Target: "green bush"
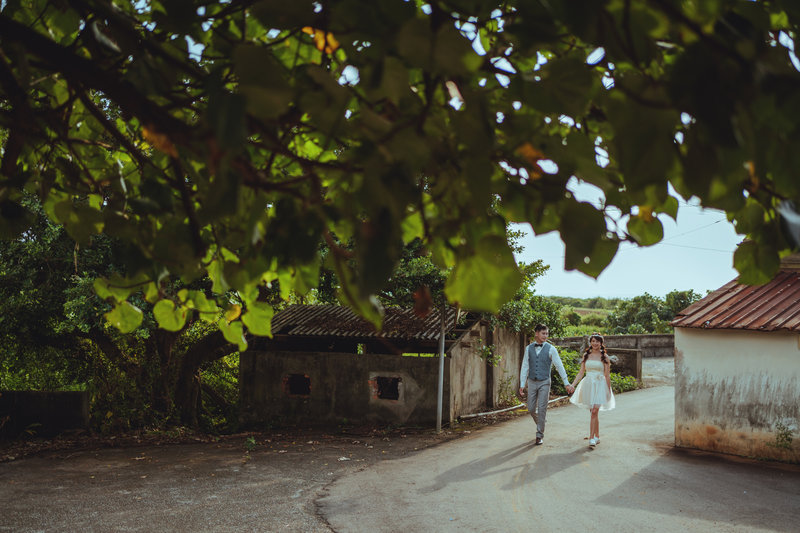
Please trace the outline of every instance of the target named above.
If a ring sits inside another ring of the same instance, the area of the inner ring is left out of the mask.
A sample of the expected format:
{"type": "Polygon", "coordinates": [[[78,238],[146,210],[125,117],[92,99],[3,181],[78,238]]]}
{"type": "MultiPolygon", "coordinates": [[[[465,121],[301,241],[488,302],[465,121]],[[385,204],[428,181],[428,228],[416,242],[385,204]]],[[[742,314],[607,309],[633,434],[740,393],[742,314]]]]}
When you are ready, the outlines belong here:
{"type": "Polygon", "coordinates": [[[581,324],[576,326],[569,326],[565,328],[564,337],[587,336],[597,331],[599,329],[595,326],[581,324]]]}
{"type": "Polygon", "coordinates": [[[563,316],[571,326],[576,326],[580,324],[582,320],[581,315],[573,310],[568,310],[570,311],[565,312],[563,316]]]}
{"type": "Polygon", "coordinates": [[[220,432],[224,433],[235,432],[238,428],[239,388],[238,380],[240,353],[236,352],[211,362],[201,369],[201,382],[206,386],[202,386],[203,400],[203,408],[200,415],[200,425],[206,431],[216,433],[220,432]]]}
{"type": "Polygon", "coordinates": [[[587,315],[583,316],[580,323],[584,325],[592,326],[596,328],[603,328],[606,324],[606,315],[601,314],[597,313],[592,313],[587,315]]]}
{"type": "Polygon", "coordinates": [[[610,376],[612,385],[612,389],[614,393],[620,393],[638,389],[639,385],[636,379],[631,376],[623,376],[617,373],[612,372],[610,376]]]}
{"type": "Polygon", "coordinates": [[[498,400],[498,407],[509,407],[519,403],[519,399],[517,395],[517,390],[514,388],[517,376],[507,372],[504,372],[504,376],[500,381],[498,400]]]}

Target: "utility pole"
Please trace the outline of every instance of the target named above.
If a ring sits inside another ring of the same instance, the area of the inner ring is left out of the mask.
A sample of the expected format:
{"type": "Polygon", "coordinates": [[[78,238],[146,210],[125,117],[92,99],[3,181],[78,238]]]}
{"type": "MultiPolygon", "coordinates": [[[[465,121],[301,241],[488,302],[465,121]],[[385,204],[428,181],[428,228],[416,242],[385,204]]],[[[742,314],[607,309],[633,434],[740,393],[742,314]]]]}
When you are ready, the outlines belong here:
{"type": "Polygon", "coordinates": [[[439,346],[439,370],[438,383],[437,406],[437,420],[436,429],[437,433],[441,433],[442,425],[443,397],[444,371],[445,349],[446,317],[446,304],[443,302],[441,309],[441,328],[439,346]]]}

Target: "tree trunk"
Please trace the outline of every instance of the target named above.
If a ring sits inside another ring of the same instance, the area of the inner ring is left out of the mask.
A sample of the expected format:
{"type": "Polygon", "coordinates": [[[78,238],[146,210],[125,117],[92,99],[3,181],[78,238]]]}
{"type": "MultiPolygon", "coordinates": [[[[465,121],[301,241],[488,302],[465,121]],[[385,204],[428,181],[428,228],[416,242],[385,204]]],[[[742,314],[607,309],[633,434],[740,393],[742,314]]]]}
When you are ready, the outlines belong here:
{"type": "Polygon", "coordinates": [[[196,427],[198,423],[200,392],[200,382],[199,369],[204,364],[216,360],[236,351],[237,347],[226,340],[220,331],[207,336],[192,346],[186,353],[181,362],[176,381],[174,399],[181,423],[191,427],[196,427]]]}
{"type": "Polygon", "coordinates": [[[152,337],[152,345],[148,346],[148,351],[153,349],[153,353],[148,362],[152,365],[153,377],[151,396],[154,408],[160,412],[167,414],[171,412],[174,405],[173,396],[173,385],[175,378],[175,369],[172,363],[172,352],[179,336],[178,332],[172,332],[157,328],[152,337]]]}

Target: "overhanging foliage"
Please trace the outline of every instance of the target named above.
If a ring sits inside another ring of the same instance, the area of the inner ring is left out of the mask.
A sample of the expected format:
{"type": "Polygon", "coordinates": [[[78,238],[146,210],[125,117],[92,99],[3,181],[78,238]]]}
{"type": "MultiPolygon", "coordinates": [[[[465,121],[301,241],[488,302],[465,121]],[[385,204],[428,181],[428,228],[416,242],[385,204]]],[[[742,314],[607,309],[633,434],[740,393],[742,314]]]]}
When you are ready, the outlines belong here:
{"type": "Polygon", "coordinates": [[[664,233],[657,215],[677,216],[678,202],[668,194],[668,182],[684,197],[698,196],[704,206],[724,209],[748,241],[734,255],[743,282],[762,283],[777,269],[779,255],[791,247],[775,208],[800,200],[799,74],[791,61],[800,12],[795,2],[705,2],[593,0],[507,1],[238,1],[202,4],[184,0],[138,2],[6,0],[0,13],[0,235],[16,239],[31,220],[21,201],[23,191],[38,195],[49,216],[83,245],[102,232],[125,244],[126,277],[99,282],[98,292],[116,305],[108,317],[124,330],[134,330],[143,316],[128,298],[142,291],[163,328],[180,329],[191,311],[216,322],[228,341],[245,346],[244,331],[267,335],[272,309],[260,299],[260,287],[278,280],[282,291],[305,292],[319,280],[319,242],[330,245],[326,261],[341,282],[341,299],[363,315],[379,323],[378,293],[400,259],[404,243],[420,238],[439,266],[451,272],[444,291],[450,301],[472,309],[495,310],[512,298],[522,279],[507,243],[507,222],[528,222],[537,234],[558,230],[566,246],[565,267],[597,277],[615,256],[620,239],[650,246],[664,233]],[[607,203],[599,207],[574,200],[565,185],[572,176],[601,187],[607,203]],[[173,297],[160,284],[173,275],[187,283],[208,275],[213,292],[183,291],[173,297]],[[223,300],[230,288],[238,292],[244,308],[223,300]],[[353,251],[336,245],[353,242],[353,251]]]}

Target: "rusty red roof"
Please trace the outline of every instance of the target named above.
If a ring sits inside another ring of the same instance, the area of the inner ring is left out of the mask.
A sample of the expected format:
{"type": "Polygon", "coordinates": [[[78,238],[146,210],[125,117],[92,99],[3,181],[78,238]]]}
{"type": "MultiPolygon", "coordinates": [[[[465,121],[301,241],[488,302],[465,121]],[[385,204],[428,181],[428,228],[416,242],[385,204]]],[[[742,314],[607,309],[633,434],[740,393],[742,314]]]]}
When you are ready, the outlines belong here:
{"type": "MultiPolygon", "coordinates": [[[[441,331],[440,312],[437,308],[423,318],[418,317],[412,309],[390,307],[385,309],[383,328],[381,332],[377,332],[373,325],[355,314],[349,307],[333,305],[308,305],[294,304],[279,312],[273,317],[271,326],[273,334],[288,335],[349,337],[376,337],[413,340],[438,340],[441,331]]],[[[455,327],[457,309],[448,307],[446,311],[446,329],[449,333],[455,327]]]]}
{"type": "Polygon", "coordinates": [[[732,329],[762,331],[775,331],[779,330],[800,331],[800,270],[780,270],[774,279],[763,285],[753,286],[738,284],[736,278],[680,312],[670,324],[675,327],[714,329],[732,329]]]}

